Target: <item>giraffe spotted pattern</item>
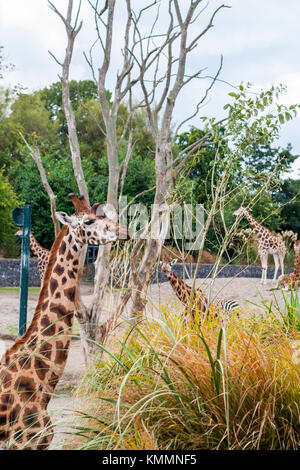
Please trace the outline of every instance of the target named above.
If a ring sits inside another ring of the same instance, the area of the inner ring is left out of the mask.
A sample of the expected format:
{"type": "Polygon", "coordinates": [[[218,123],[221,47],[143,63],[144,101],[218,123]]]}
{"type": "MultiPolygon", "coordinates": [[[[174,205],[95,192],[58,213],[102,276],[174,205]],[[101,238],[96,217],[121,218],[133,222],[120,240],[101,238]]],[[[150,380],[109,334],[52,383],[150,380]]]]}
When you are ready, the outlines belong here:
{"type": "Polygon", "coordinates": [[[278,289],[281,285],[285,290],[293,289],[296,287],[300,286],[299,260],[300,252],[300,240],[294,243],[295,258],[294,259],[294,268],[293,272],[287,275],[286,274],[282,274],[278,279],[277,287],[278,289]]]}
{"type": "Polygon", "coordinates": [[[184,318],[188,318],[190,314],[194,319],[197,313],[204,314],[212,309],[214,316],[221,311],[232,313],[240,308],[239,304],[234,300],[217,300],[209,304],[206,296],[201,286],[194,292],[191,287],[186,284],[175,272],[172,268],[172,266],[176,260],[171,261],[165,256],[161,256],[161,269],[167,276],[171,285],[179,300],[185,305],[184,318]]]}
{"type": "Polygon", "coordinates": [[[24,335],[16,340],[12,347],[5,352],[0,368],[0,441],[4,441],[7,449],[43,450],[48,448],[53,437],[53,429],[47,409],[48,403],[63,372],[68,355],[71,337],[78,283],[78,264],[81,251],[85,243],[103,244],[122,239],[128,239],[127,229],[123,229],[118,224],[106,219],[105,215],[97,216],[97,205],[90,207],[82,197],[78,199],[73,195],[72,199],[77,215],[70,216],[61,212],[56,213],[57,218],[64,224],[52,247],[37,305],[32,321],[24,335]]]}
{"type": "MultiPolygon", "coordinates": [[[[30,232],[30,248],[33,254],[38,258],[38,262],[37,266],[39,271],[41,283],[43,282],[44,277],[46,269],[49,259],[50,251],[45,248],[42,247],[38,242],[32,232],[30,232]]],[[[22,231],[20,230],[14,235],[20,237],[22,236],[22,231]]]]}
{"type": "Polygon", "coordinates": [[[248,221],[252,227],[258,238],[258,253],[260,257],[262,268],[262,275],[261,282],[266,285],[267,279],[268,255],[271,254],[273,255],[275,265],[274,280],[276,280],[279,266],[280,264],[282,275],[284,272],[284,260],[286,252],[286,248],[284,243],[282,239],[278,236],[273,235],[269,230],[258,223],[250,213],[250,212],[243,207],[239,208],[232,214],[237,217],[246,217],[248,221]]]}

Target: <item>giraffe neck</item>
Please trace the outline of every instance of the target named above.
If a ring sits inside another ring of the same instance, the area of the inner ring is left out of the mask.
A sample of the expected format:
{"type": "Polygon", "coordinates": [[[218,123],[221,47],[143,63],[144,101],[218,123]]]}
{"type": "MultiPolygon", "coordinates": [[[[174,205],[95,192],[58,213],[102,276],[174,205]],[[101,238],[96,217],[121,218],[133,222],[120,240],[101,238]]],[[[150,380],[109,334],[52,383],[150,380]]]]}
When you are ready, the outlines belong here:
{"type": "Polygon", "coordinates": [[[46,249],[42,247],[36,239],[34,235],[30,232],[30,248],[33,254],[34,254],[38,257],[40,257],[40,255],[46,252],[49,253],[49,250],[46,249]]]}
{"type": "Polygon", "coordinates": [[[194,293],[191,287],[186,284],[174,271],[166,273],[169,279],[169,281],[172,287],[180,301],[193,310],[197,306],[200,312],[205,310],[207,303],[207,299],[203,291],[202,287],[199,287],[194,293]]]}
{"type": "Polygon", "coordinates": [[[248,221],[252,227],[254,231],[258,234],[260,234],[266,231],[267,231],[267,229],[257,222],[253,216],[247,211],[245,211],[245,215],[248,221]]]}
{"type": "Polygon", "coordinates": [[[67,359],[70,343],[72,329],[78,278],[78,265],[81,248],[73,239],[67,226],[64,226],[56,239],[50,252],[49,262],[46,271],[44,281],[33,318],[25,334],[20,338],[16,340],[14,344],[5,354],[5,364],[9,365],[12,361],[21,356],[31,357],[31,361],[36,361],[32,364],[38,376],[37,380],[46,383],[52,383],[54,388],[63,371],[67,359]]]}
{"type": "Polygon", "coordinates": [[[185,304],[190,304],[192,295],[192,291],[191,287],[186,284],[175,272],[171,270],[172,271],[166,272],[166,274],[173,289],[180,301],[181,301],[185,304]]]}

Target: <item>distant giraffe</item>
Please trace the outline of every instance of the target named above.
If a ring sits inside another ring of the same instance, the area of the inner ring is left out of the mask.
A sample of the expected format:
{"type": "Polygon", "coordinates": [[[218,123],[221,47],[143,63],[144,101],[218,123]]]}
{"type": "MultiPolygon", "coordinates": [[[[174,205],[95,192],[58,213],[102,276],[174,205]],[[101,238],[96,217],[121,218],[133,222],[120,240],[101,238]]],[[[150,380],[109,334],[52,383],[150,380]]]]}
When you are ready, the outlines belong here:
{"type": "MultiPolygon", "coordinates": [[[[37,266],[39,271],[41,283],[43,282],[45,272],[49,259],[50,251],[47,249],[42,247],[36,239],[32,232],[30,232],[30,248],[33,254],[38,257],[38,262],[37,266]]],[[[22,230],[17,231],[14,235],[20,237],[22,236],[22,230]]]]}
{"type": "Polygon", "coordinates": [[[78,215],[69,216],[63,212],[57,212],[56,216],[63,226],[52,247],[37,305],[32,321],[24,335],[16,340],[12,347],[4,354],[4,363],[0,363],[0,441],[4,441],[8,449],[44,450],[48,448],[53,437],[53,430],[47,408],[49,401],[62,374],[67,360],[70,344],[78,285],[79,259],[85,244],[102,245],[121,239],[128,239],[128,230],[107,218],[104,213],[98,210],[98,204],[80,211],[83,199],[73,197],[72,201],[78,215]]]}
{"type": "Polygon", "coordinates": [[[165,273],[169,280],[171,286],[179,299],[185,306],[184,313],[184,317],[187,318],[191,314],[194,318],[197,310],[201,313],[205,314],[207,307],[208,303],[207,298],[204,293],[201,287],[197,289],[197,291],[193,292],[191,287],[186,284],[175,272],[172,268],[172,264],[174,264],[174,260],[172,263],[164,254],[161,258],[161,270],[165,273]]]}
{"type": "Polygon", "coordinates": [[[194,319],[196,311],[205,314],[211,308],[215,315],[221,310],[230,313],[240,308],[240,305],[234,300],[217,300],[209,304],[206,296],[201,286],[194,292],[193,292],[192,288],[183,281],[172,268],[177,260],[170,261],[164,254],[161,258],[161,269],[167,276],[172,287],[180,301],[185,305],[184,316],[187,317],[190,313],[194,319]]]}
{"type": "Polygon", "coordinates": [[[245,216],[252,227],[258,238],[258,253],[260,257],[261,261],[262,269],[262,273],[261,282],[266,285],[267,279],[268,254],[272,254],[274,258],[275,268],[274,276],[273,280],[276,280],[278,269],[280,263],[282,275],[284,272],[284,259],[286,251],[285,245],[282,239],[278,236],[272,235],[269,229],[266,228],[259,224],[249,212],[243,207],[241,207],[234,212],[233,211],[233,215],[237,217],[240,216],[245,216]]]}
{"type": "Polygon", "coordinates": [[[277,287],[278,289],[281,284],[283,286],[284,290],[286,290],[300,286],[299,260],[300,254],[300,240],[299,240],[294,243],[295,258],[294,259],[294,269],[292,273],[288,274],[282,274],[278,279],[277,287]]]}

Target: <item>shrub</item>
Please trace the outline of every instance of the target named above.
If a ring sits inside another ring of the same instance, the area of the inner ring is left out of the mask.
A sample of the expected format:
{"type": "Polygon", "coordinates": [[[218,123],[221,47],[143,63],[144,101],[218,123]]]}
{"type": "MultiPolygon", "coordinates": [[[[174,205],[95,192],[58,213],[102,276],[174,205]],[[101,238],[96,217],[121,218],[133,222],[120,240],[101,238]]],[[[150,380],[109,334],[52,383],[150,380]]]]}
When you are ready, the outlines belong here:
{"type": "Polygon", "coordinates": [[[77,434],[82,449],[208,449],[298,449],[300,445],[300,412],[299,408],[300,388],[299,366],[294,363],[291,338],[287,336],[279,319],[274,319],[274,315],[266,315],[262,322],[247,322],[242,318],[232,318],[224,329],[221,320],[206,320],[201,329],[196,325],[185,326],[178,316],[162,309],[160,317],[149,322],[145,321],[131,329],[121,344],[121,350],[115,354],[110,352],[105,361],[96,365],[94,371],[88,375],[79,391],[86,404],[86,408],[80,411],[81,419],[79,425],[73,428],[73,434],[77,434]]]}

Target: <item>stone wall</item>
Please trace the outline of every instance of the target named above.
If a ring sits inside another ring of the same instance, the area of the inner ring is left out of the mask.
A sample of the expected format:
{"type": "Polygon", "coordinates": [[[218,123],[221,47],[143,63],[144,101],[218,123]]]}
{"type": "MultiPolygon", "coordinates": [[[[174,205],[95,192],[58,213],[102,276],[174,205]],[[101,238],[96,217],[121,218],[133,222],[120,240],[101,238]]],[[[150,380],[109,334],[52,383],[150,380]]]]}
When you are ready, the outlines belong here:
{"type": "MultiPolygon", "coordinates": [[[[20,259],[0,259],[0,287],[18,287],[20,284],[20,259]]],[[[39,273],[37,267],[37,259],[33,258],[29,260],[29,286],[33,287],[40,286],[40,280],[39,273]]]]}
{"type": "MultiPolygon", "coordinates": [[[[262,271],[260,266],[225,265],[220,265],[218,271],[217,277],[223,278],[238,277],[261,278],[262,271]]],[[[191,279],[195,273],[196,264],[187,264],[184,266],[179,263],[173,266],[173,270],[183,279],[191,279]]],[[[210,264],[203,264],[198,267],[197,278],[208,278],[213,276],[214,270],[214,265],[210,264]]],[[[152,283],[166,282],[168,279],[166,275],[162,273],[160,267],[157,265],[152,274],[152,283]]],[[[273,279],[274,273],[274,267],[268,267],[267,279],[273,279]]],[[[292,268],[286,268],[285,272],[288,273],[292,272],[292,268]]],[[[278,270],[277,278],[281,273],[281,269],[278,270]]],[[[120,272],[115,278],[120,279],[120,272]]],[[[114,285],[119,286],[117,281],[114,285]]]]}
{"type": "MultiPolygon", "coordinates": [[[[0,287],[10,287],[19,286],[20,278],[20,259],[0,259],[0,287]]],[[[218,277],[238,277],[261,278],[261,267],[257,266],[240,266],[236,265],[222,266],[219,267],[218,277]]],[[[37,259],[31,257],[29,264],[29,286],[40,286],[40,282],[39,273],[37,267],[37,259]]],[[[182,264],[176,264],[173,268],[176,273],[181,277],[187,279],[191,278],[194,272],[196,265],[187,264],[184,269],[182,264]]],[[[204,264],[199,267],[197,275],[198,278],[212,277],[213,271],[213,265],[209,264],[204,264]]],[[[155,267],[152,277],[152,283],[163,282],[167,282],[167,277],[161,271],[158,265],[155,267]]],[[[122,268],[118,272],[114,271],[114,285],[119,287],[119,281],[122,276],[122,268]]],[[[268,267],[268,279],[272,279],[274,274],[274,267],[268,267]]],[[[293,270],[287,267],[286,272],[288,273],[293,270]]],[[[129,277],[129,272],[127,275],[127,281],[129,277]]],[[[280,269],[278,275],[281,273],[280,269]]]]}

